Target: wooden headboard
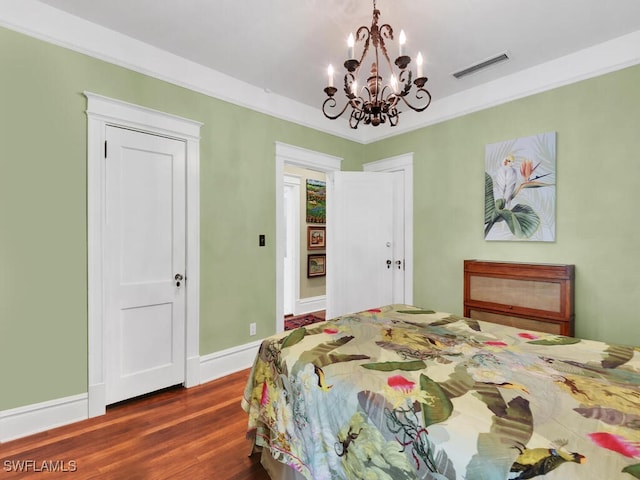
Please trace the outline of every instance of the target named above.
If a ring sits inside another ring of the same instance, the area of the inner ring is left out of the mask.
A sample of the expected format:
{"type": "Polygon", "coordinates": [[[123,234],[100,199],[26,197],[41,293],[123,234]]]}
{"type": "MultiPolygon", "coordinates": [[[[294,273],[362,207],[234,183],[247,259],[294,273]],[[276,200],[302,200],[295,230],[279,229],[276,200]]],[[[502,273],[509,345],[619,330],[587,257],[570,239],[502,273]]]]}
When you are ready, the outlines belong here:
{"type": "Polygon", "coordinates": [[[470,260],[464,260],[464,316],[475,319],[532,330],[570,336],[574,336],[574,265],[540,264],[470,260]]]}

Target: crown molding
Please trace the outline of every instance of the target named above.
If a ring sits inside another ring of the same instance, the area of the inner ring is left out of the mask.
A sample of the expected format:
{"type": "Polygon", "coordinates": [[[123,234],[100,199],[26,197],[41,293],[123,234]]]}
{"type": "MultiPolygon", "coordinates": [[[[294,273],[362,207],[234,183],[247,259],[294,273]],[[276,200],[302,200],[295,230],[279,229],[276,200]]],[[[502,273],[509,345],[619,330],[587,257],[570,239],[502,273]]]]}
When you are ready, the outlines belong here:
{"type": "Polygon", "coordinates": [[[361,141],[366,144],[408,132],[525,97],[640,64],[640,30],[596,45],[478,86],[434,101],[425,112],[403,112],[401,122],[391,131],[368,131],[361,141]]]}
{"type": "Polygon", "coordinates": [[[461,92],[433,101],[429,109],[418,114],[412,111],[402,112],[402,122],[395,127],[363,128],[356,130],[349,128],[346,118],[330,121],[321,114],[321,110],[264,90],[145,43],[61,11],[36,0],[1,0],[0,5],[0,25],[56,45],[234,104],[323,132],[363,144],[371,143],[524,97],[604,74],[640,63],[640,30],[461,92]]]}
{"type": "Polygon", "coordinates": [[[330,122],[322,114],[320,108],[314,108],[273,93],[268,93],[263,89],[109,29],[67,13],[35,0],[1,0],[0,5],[0,26],[108,62],[218,99],[353,141],[361,142],[361,132],[349,128],[346,120],[330,122]]]}

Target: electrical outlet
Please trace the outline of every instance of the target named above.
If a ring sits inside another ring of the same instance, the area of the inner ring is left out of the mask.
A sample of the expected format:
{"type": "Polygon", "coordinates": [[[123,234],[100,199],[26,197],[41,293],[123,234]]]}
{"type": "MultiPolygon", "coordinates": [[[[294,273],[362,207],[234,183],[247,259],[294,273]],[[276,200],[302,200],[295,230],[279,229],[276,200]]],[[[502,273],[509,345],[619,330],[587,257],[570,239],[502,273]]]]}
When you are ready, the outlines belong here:
{"type": "Polygon", "coordinates": [[[250,323],[249,328],[250,336],[252,336],[256,335],[256,323],[250,323]]]}

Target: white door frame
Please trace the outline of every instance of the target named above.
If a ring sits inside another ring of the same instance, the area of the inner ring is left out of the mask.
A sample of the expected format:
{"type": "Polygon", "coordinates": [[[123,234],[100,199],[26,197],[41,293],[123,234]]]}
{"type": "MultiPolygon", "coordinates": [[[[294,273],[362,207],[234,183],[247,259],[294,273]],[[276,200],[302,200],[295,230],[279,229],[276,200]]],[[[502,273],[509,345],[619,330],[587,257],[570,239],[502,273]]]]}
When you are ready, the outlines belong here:
{"type": "MultiPolygon", "coordinates": [[[[285,228],[286,233],[285,238],[286,247],[285,250],[285,258],[287,257],[286,250],[291,254],[290,271],[290,277],[289,281],[283,276],[283,285],[290,287],[288,292],[282,292],[289,295],[292,306],[290,313],[297,314],[296,309],[296,303],[299,298],[300,290],[300,177],[288,174],[284,174],[284,189],[290,189],[292,198],[287,214],[287,218],[285,228]]],[[[285,294],[283,298],[287,298],[285,294]]]]}
{"type": "Polygon", "coordinates": [[[364,164],[363,170],[369,172],[403,172],[404,180],[404,262],[405,270],[404,293],[404,304],[413,305],[413,152],[408,153],[364,164]]]}
{"type": "Polygon", "coordinates": [[[112,125],[184,141],[186,146],[186,310],[185,386],[190,387],[200,383],[199,330],[200,256],[199,232],[200,228],[199,187],[199,142],[202,123],[113,99],[89,92],[83,92],[87,99],[88,132],[87,139],[87,168],[88,310],[88,416],[92,417],[106,413],[105,377],[104,292],[103,276],[105,199],[103,162],[104,156],[106,126],[112,125]]]}
{"type": "Polygon", "coordinates": [[[340,170],[341,158],[275,141],[276,153],[275,158],[276,214],[276,332],[284,332],[284,279],[283,275],[284,265],[284,252],[285,244],[284,235],[285,229],[283,208],[284,192],[284,165],[286,164],[327,173],[340,170]]]}
{"type": "MultiPolygon", "coordinates": [[[[283,277],[284,249],[284,217],[283,213],[284,165],[288,164],[326,173],[341,170],[341,158],[275,141],[276,151],[275,161],[276,189],[276,332],[284,332],[284,281],[283,277]]],[[[405,283],[405,304],[413,304],[413,152],[363,164],[363,171],[393,172],[400,171],[404,173],[405,216],[405,283]]]]}

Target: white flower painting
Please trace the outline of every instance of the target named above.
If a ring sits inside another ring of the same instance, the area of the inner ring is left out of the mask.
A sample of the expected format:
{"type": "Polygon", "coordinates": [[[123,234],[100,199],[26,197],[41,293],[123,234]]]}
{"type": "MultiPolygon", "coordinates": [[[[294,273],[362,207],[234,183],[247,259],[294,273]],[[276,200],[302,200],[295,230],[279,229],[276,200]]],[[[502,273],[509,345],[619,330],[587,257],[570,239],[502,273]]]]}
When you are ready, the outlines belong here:
{"type": "Polygon", "coordinates": [[[556,161],[556,132],[550,132],[487,145],[485,153],[485,207],[484,236],[486,240],[515,241],[536,241],[551,242],[555,241],[556,161]]]}

